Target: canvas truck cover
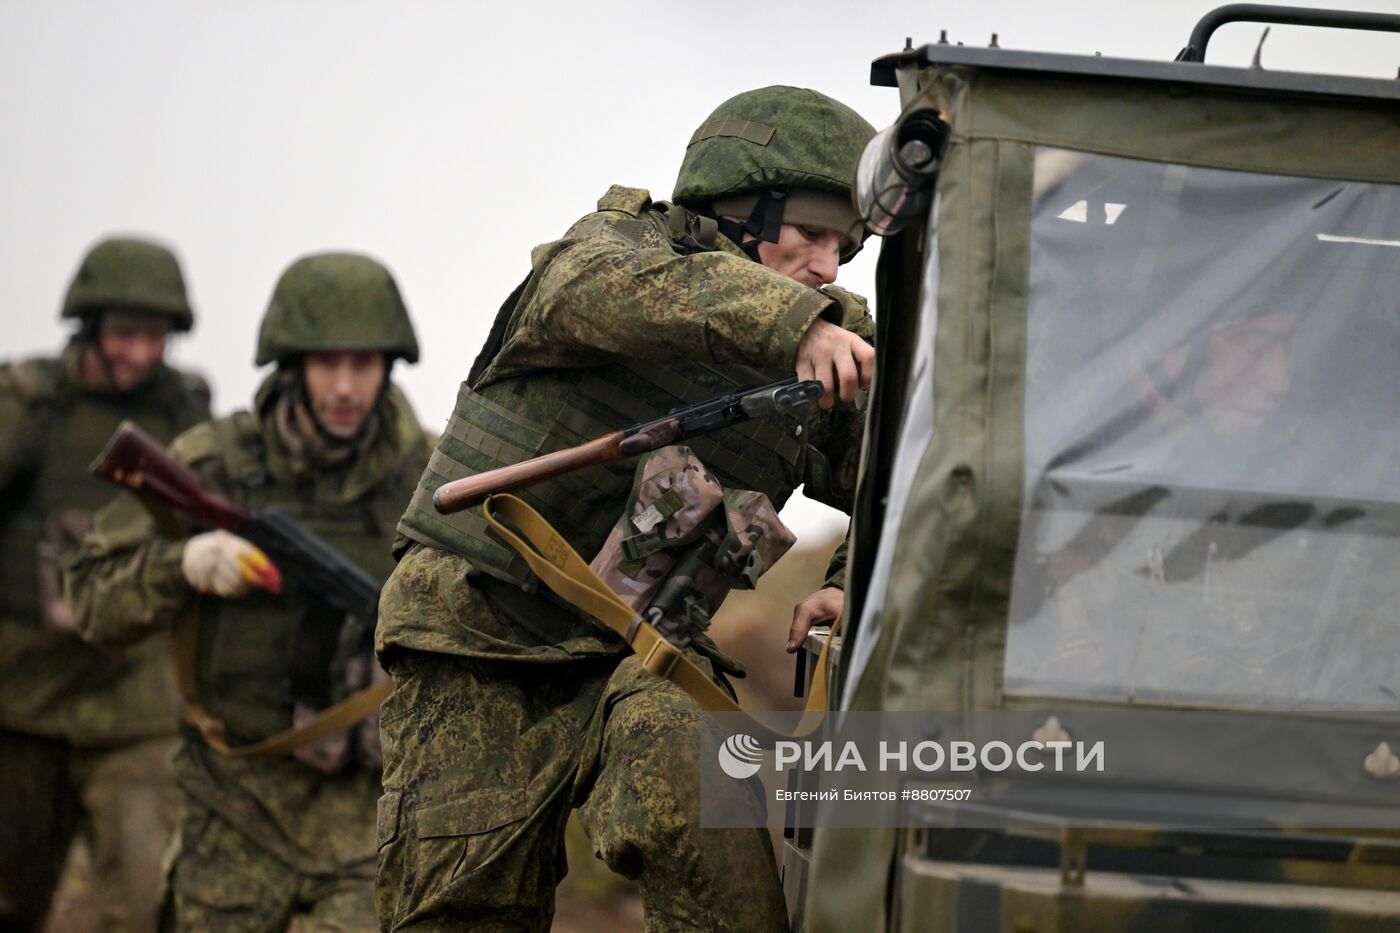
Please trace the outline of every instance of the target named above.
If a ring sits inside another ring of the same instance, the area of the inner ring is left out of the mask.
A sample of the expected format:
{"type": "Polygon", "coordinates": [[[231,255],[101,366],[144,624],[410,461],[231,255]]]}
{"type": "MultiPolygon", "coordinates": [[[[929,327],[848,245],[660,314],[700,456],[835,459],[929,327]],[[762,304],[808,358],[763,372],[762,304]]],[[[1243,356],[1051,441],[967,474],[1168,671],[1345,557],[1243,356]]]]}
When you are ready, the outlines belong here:
{"type": "MultiPolygon", "coordinates": [[[[1061,704],[1369,716],[1400,709],[1400,627],[1389,610],[1400,598],[1400,248],[1400,92],[1392,82],[929,46],[876,64],[875,77],[898,82],[905,111],[931,106],[947,115],[952,131],[928,219],[885,241],[878,275],[879,369],[856,516],[842,708],[865,710],[1002,710],[1061,704]]],[[[897,830],[818,830],[807,929],[884,928],[897,830]]],[[[1337,734],[1339,757],[1386,731],[1385,721],[1337,734]]],[[[1346,780],[1365,781],[1358,756],[1346,780]]]]}

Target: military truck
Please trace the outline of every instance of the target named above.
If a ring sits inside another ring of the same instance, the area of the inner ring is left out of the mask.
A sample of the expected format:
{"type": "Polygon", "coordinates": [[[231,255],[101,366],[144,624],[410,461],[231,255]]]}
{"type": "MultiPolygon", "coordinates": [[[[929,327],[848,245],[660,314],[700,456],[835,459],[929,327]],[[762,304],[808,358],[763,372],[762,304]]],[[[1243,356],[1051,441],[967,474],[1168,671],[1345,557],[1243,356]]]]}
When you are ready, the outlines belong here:
{"type": "Polygon", "coordinates": [[[789,827],[784,880],[796,927],[808,930],[1400,930],[1400,345],[1400,82],[1206,65],[1211,31],[1232,20],[1400,31],[1400,16],[1236,4],[1205,16],[1174,63],[926,44],[875,61],[872,83],[898,89],[903,112],[861,158],[858,198],[872,229],[885,235],[877,270],[878,364],[854,525],[847,610],[832,676],[834,709],[1014,716],[1054,733],[1107,735],[1108,768],[1060,797],[981,770],[959,778],[971,799],[903,804],[898,825],[866,828],[789,827]]]}

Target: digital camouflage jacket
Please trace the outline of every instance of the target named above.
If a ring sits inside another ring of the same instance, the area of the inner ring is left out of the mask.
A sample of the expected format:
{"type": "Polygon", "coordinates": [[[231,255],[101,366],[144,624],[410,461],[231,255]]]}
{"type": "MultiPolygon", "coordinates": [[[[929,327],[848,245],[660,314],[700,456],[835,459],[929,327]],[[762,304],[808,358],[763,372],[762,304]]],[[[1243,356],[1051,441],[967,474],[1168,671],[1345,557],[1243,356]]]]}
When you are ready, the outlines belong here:
{"type": "MultiPolygon", "coordinates": [[[[126,644],[169,626],[181,612],[192,609],[199,614],[198,688],[205,709],[226,724],[231,745],[252,743],[291,726],[290,677],[297,625],[313,604],[295,581],[285,578],[282,594],[257,593],[236,601],[197,595],[184,579],[180,566],[183,541],[160,538],[148,513],[132,498],[125,497],[102,512],[69,571],[68,586],[76,615],[86,635],[98,644],[126,644]]],[[[381,580],[389,574],[394,523],[426,460],[431,445],[404,396],[392,386],[378,408],[377,422],[357,455],[337,466],[321,466],[293,453],[282,438],[273,417],[275,373],[261,386],[253,410],[207,422],[176,438],[170,451],[198,474],[205,485],[250,509],[276,506],[381,580]]],[[[193,727],[184,727],[186,747],[176,761],[180,787],[290,865],[311,873],[329,869],[324,858],[340,863],[373,855],[362,838],[335,845],[333,806],[320,821],[311,810],[326,784],[364,786],[351,796],[362,802],[378,796],[378,770],[356,767],[329,777],[290,759],[234,760],[209,750],[193,727]]],[[[328,658],[334,684],[345,685],[344,658],[328,658]]]]}
{"type": "MultiPolygon", "coordinates": [[[[792,375],[799,339],[819,316],[871,339],[874,325],[863,300],[839,288],[812,289],[761,266],[683,207],[653,202],[646,191],[615,186],[564,237],[532,251],[532,274],[519,292],[497,353],[473,384],[463,383],[454,412],[402,521],[396,551],[427,547],[442,553],[430,560],[443,612],[398,600],[392,580],[382,602],[377,644],[450,654],[543,661],[622,652],[621,641],[599,631],[545,593],[516,556],[486,532],[479,507],[445,517],[433,510],[430,496],[443,482],[570,446],[682,405],[792,375]],[[482,596],[460,589],[469,577],[515,633],[505,637],[472,606],[482,596]]],[[[805,482],[808,495],[849,513],[859,460],[864,417],[855,411],[829,411],[749,423],[691,441],[695,453],[725,488],[763,492],[777,509],[805,482]]],[[[625,506],[637,463],[631,459],[582,470],[531,487],[520,493],[588,559],[598,552],[625,506]]],[[[839,553],[830,575],[839,584],[842,561],[839,553]]]]}
{"type": "Polygon", "coordinates": [[[160,639],[122,650],[94,648],[82,641],[62,600],[58,569],[65,552],[85,530],[94,512],[118,494],[116,488],[86,472],[120,422],[128,418],[165,443],[209,415],[209,389],[201,378],[162,365],[148,385],[133,393],[122,394],[85,388],[79,374],[80,345],[74,344],[59,357],[36,359],[0,366],[0,594],[0,726],[22,732],[62,738],[78,746],[114,745],[175,732],[173,686],[160,639]]]}

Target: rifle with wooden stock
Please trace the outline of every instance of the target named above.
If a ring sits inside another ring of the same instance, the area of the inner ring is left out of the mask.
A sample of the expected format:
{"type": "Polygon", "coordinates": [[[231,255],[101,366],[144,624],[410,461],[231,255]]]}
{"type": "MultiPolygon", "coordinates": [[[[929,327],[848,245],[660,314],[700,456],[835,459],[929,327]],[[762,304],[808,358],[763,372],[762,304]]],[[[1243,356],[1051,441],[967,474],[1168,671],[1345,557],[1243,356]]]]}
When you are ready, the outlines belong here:
{"type": "MultiPolygon", "coordinates": [[[[285,571],[326,604],[348,615],[372,622],[376,617],[381,584],[339,551],[274,507],[251,511],[204,487],[190,469],[171,456],[157,441],[130,421],[123,421],[89,471],[126,489],[150,505],[176,510],[201,524],[235,533],[263,551],[280,571],[285,571]]],[[[275,591],[280,587],[280,578],[271,588],[275,591]]]]}
{"type": "Polygon", "coordinates": [[[171,648],[184,718],[199,730],[208,744],[222,754],[239,758],[265,758],[304,754],[301,750],[348,728],[376,712],[393,687],[388,679],[372,684],[329,707],[324,705],[328,700],[327,665],[348,618],[354,617],[363,627],[366,651],[377,616],[381,583],[326,542],[276,508],[247,509],[203,485],[196,474],[130,421],[123,421],[89,471],[131,492],[160,515],[166,509],[177,511],[203,525],[230,531],[262,550],[273,563],[273,578],[260,584],[275,593],[280,592],[283,571],[299,582],[312,598],[295,634],[290,687],[291,700],[318,711],[312,718],[248,745],[231,745],[223,722],[209,713],[200,701],[197,671],[198,641],[192,612],[176,621],[171,648]]]}
{"type": "Polygon", "coordinates": [[[617,430],[580,445],[443,484],[432,496],[437,512],[448,515],[481,503],[489,495],[511,492],[587,466],[621,460],[753,419],[795,412],[816,404],[825,393],[819,380],[798,380],[795,376],[767,385],[747,388],[692,406],[674,409],[666,415],[617,430]]]}

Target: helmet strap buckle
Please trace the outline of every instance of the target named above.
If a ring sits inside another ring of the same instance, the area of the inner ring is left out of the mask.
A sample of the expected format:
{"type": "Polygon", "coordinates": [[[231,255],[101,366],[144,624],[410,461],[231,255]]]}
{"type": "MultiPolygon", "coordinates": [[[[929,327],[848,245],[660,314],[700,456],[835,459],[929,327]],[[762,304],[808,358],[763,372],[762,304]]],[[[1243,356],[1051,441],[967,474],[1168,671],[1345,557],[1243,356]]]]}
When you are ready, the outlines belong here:
{"type": "Polygon", "coordinates": [[[780,189],[765,189],[760,193],[748,217],[742,221],[735,221],[722,217],[718,218],[719,230],[736,243],[743,252],[756,262],[763,264],[758,251],[760,242],[778,243],[784,219],[787,191],[780,189]],[[753,240],[744,243],[744,233],[753,236],[753,240]]]}

